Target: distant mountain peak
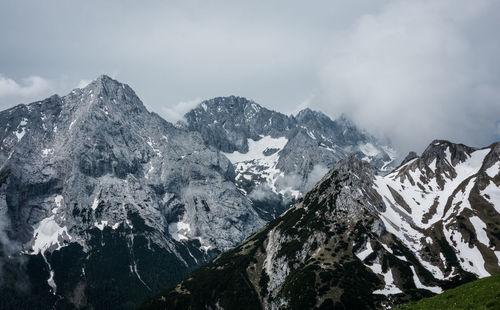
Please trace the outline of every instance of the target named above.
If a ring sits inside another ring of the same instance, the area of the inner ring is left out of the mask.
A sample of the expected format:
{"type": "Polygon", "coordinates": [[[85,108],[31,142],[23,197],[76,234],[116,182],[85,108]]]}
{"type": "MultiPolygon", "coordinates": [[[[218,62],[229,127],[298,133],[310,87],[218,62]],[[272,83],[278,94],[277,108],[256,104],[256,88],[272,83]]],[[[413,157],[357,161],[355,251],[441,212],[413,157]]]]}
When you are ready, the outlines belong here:
{"type": "Polygon", "coordinates": [[[463,144],[458,144],[445,140],[434,140],[424,151],[420,157],[424,160],[426,164],[430,164],[434,160],[442,161],[446,159],[449,161],[449,164],[455,165],[459,162],[463,162],[468,158],[470,153],[474,152],[476,148],[467,146],[463,144]]]}
{"type": "Polygon", "coordinates": [[[323,119],[323,120],[327,119],[331,121],[331,120],[327,115],[320,111],[313,110],[309,108],[302,109],[304,110],[299,111],[295,117],[298,121],[302,122],[306,122],[312,119],[323,119]]]}

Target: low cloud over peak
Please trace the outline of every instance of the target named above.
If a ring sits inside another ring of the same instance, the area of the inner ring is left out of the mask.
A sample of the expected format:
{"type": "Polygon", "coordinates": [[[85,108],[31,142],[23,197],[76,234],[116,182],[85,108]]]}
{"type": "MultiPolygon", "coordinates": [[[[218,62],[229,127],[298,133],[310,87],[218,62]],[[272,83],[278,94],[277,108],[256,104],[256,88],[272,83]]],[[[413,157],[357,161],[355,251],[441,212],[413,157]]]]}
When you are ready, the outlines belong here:
{"type": "Polygon", "coordinates": [[[313,4],[302,1],[244,2],[212,1],[208,3],[190,0],[179,2],[152,0],[148,4],[110,0],[105,3],[89,0],[76,7],[70,2],[58,0],[39,1],[29,0],[4,3],[0,12],[0,35],[2,42],[0,49],[0,108],[4,109],[19,103],[42,99],[54,93],[64,94],[103,73],[110,74],[133,88],[149,109],[173,121],[177,120],[198,101],[227,94],[245,96],[268,108],[289,114],[307,107],[322,111],[334,118],[344,112],[359,126],[379,135],[389,137],[403,153],[411,148],[419,152],[436,137],[477,146],[484,145],[500,139],[500,59],[500,43],[497,32],[500,27],[500,2],[492,0],[425,0],[421,1],[375,0],[370,1],[320,0],[313,4]]]}
{"type": "Polygon", "coordinates": [[[333,38],[325,66],[319,71],[324,98],[317,104],[328,111],[343,111],[352,117],[356,122],[370,131],[389,136],[398,147],[404,150],[412,148],[421,149],[435,138],[444,138],[481,147],[500,137],[498,129],[500,110],[499,60],[492,51],[498,51],[498,41],[488,54],[483,47],[490,45],[490,36],[478,37],[478,32],[490,32],[486,24],[481,28],[482,19],[491,19],[491,1],[445,1],[392,2],[383,7],[379,12],[363,16],[349,29],[340,36],[333,38]]]}

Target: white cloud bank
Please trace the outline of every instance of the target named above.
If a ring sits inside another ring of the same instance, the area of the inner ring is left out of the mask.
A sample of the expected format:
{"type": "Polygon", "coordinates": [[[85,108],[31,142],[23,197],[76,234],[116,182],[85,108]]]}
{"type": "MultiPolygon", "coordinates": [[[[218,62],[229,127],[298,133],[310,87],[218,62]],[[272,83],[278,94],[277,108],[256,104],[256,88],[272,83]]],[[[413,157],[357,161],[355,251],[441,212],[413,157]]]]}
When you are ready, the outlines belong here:
{"type": "Polygon", "coordinates": [[[183,120],[185,114],[202,102],[202,98],[196,98],[196,99],[185,101],[178,102],[177,104],[170,106],[161,108],[161,116],[170,122],[175,123],[178,121],[183,120]]]}
{"type": "Polygon", "coordinates": [[[320,79],[325,98],[321,106],[317,107],[333,114],[344,112],[352,117],[355,122],[371,131],[388,136],[404,151],[411,149],[422,150],[433,138],[445,138],[475,146],[491,142],[491,137],[499,134],[500,106],[499,60],[494,50],[498,50],[498,41],[490,43],[492,29],[488,29],[487,21],[493,1],[466,1],[434,0],[430,1],[393,1],[374,14],[365,15],[341,35],[334,38],[327,54],[328,60],[321,70],[320,79]]]}
{"type": "Polygon", "coordinates": [[[23,102],[28,103],[32,101],[42,99],[42,97],[49,95],[53,92],[53,82],[38,76],[32,76],[22,79],[21,84],[12,79],[0,74],[0,108],[2,109],[9,106],[23,102]]]}

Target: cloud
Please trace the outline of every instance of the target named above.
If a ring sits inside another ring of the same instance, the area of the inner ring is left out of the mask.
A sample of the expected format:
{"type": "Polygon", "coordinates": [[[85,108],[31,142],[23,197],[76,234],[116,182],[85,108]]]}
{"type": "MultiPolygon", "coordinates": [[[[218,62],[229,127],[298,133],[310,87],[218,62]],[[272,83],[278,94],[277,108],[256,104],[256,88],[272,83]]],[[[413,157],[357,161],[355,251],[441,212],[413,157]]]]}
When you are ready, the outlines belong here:
{"type": "MultiPolygon", "coordinates": [[[[191,1],[174,2],[153,0],[148,7],[137,3],[110,0],[103,4],[95,0],[85,1],[78,10],[65,1],[51,0],[52,5],[32,0],[6,3],[0,11],[2,45],[0,49],[0,67],[5,75],[17,81],[18,86],[27,86],[16,78],[35,73],[39,76],[51,77],[59,94],[64,95],[84,77],[94,78],[101,74],[119,73],[119,79],[133,88],[148,108],[171,120],[180,120],[185,110],[179,102],[198,96],[203,99],[229,95],[245,96],[269,108],[286,113],[293,113],[305,106],[320,110],[334,117],[346,112],[360,127],[391,137],[396,146],[421,150],[433,139],[439,137],[475,145],[486,144],[499,137],[494,119],[498,111],[500,59],[500,42],[496,31],[500,26],[500,1],[428,0],[412,1],[390,0],[319,0],[313,5],[303,1],[242,2],[214,1],[209,2],[191,1]],[[32,46],[51,46],[45,49],[32,46]]],[[[0,108],[44,98],[52,92],[28,99],[24,97],[0,97],[0,108]]]]}
{"type": "Polygon", "coordinates": [[[490,28],[492,1],[462,1],[435,0],[410,2],[404,1],[392,1],[375,13],[364,15],[342,34],[333,38],[325,56],[326,61],[319,74],[323,92],[323,102],[315,105],[333,114],[343,111],[357,123],[372,132],[391,137],[396,146],[405,151],[412,149],[421,150],[434,138],[443,138],[478,146],[490,143],[494,137],[500,113],[500,86],[498,72],[500,63],[495,52],[499,50],[498,40],[491,41],[491,36],[497,36],[490,28]]]}
{"type": "Polygon", "coordinates": [[[161,111],[162,111],[161,115],[167,120],[173,123],[174,123],[183,119],[185,114],[186,113],[190,110],[194,108],[203,101],[199,98],[194,99],[186,101],[179,102],[176,104],[172,106],[162,107],[161,111]]]}
{"type": "Polygon", "coordinates": [[[0,216],[0,287],[8,280],[12,281],[9,285],[13,282],[16,287],[23,290],[29,289],[29,281],[24,270],[25,266],[27,260],[25,256],[19,254],[22,249],[21,244],[9,237],[8,232],[11,231],[11,223],[8,215],[3,212],[0,216]],[[15,279],[7,279],[4,276],[4,269],[7,265],[10,269],[15,268],[17,273],[15,279]]]}
{"type": "Polygon", "coordinates": [[[329,169],[321,164],[318,164],[314,166],[312,170],[309,174],[307,179],[307,183],[305,187],[307,191],[308,190],[312,189],[317,182],[319,181],[328,173],[329,169]]]}
{"type": "Polygon", "coordinates": [[[84,88],[89,85],[92,81],[90,80],[83,79],[79,81],[76,87],[79,88],[84,88]]]}
{"type": "Polygon", "coordinates": [[[22,79],[21,84],[12,79],[0,74],[0,108],[23,102],[29,102],[40,99],[44,96],[50,95],[54,88],[53,82],[38,76],[32,76],[22,79]]]}
{"type": "Polygon", "coordinates": [[[248,196],[251,200],[256,201],[261,201],[268,200],[277,199],[278,195],[272,191],[272,190],[268,183],[263,183],[265,184],[260,184],[255,187],[249,194],[248,196]]]}

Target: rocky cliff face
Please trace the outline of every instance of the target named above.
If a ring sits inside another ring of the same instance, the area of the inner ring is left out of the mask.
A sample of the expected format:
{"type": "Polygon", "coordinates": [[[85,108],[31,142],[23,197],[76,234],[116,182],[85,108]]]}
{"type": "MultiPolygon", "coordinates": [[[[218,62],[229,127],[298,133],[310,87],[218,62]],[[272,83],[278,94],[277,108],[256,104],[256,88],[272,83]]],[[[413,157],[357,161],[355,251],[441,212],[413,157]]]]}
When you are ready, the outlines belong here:
{"type": "Polygon", "coordinates": [[[156,290],[180,280],[188,271],[241,241],[265,224],[252,207],[251,201],[236,188],[234,182],[235,171],[230,161],[221,153],[207,148],[198,133],[176,127],[147,110],[131,88],[106,76],[102,76],[83,89],[76,89],[64,97],[54,96],[42,101],[18,106],[0,113],[0,239],[4,280],[0,308],[25,306],[35,308],[59,307],[128,308],[156,290]]]}
{"type": "Polygon", "coordinates": [[[202,102],[199,106],[185,115],[187,129],[200,133],[206,145],[223,152],[232,162],[236,171],[236,184],[253,202],[255,208],[263,218],[270,220],[285,210],[291,203],[304,194],[339,160],[350,155],[369,161],[381,172],[389,172],[395,165],[396,153],[386,144],[358,128],[344,116],[333,121],[323,113],[306,109],[293,116],[288,116],[265,108],[245,98],[231,96],[216,98],[202,102]]]}
{"type": "Polygon", "coordinates": [[[500,142],[481,149],[477,149],[444,141],[434,141],[421,156],[414,156],[388,175],[382,176],[368,163],[352,157],[342,160],[308,193],[295,205],[237,247],[219,256],[212,262],[192,273],[187,279],[144,304],[143,309],[183,309],[191,307],[199,309],[313,309],[362,309],[387,308],[439,292],[476,278],[500,273],[500,142]]]}

